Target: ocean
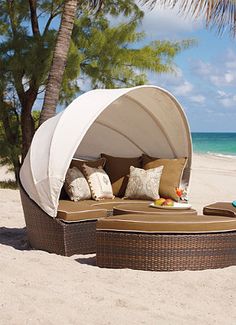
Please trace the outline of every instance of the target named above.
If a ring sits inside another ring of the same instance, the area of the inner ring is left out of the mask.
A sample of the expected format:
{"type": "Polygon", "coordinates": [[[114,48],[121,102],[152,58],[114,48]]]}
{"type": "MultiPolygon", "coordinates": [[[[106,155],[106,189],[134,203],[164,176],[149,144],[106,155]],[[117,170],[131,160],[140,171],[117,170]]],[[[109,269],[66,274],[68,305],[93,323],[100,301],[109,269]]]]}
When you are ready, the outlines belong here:
{"type": "Polygon", "coordinates": [[[193,146],[193,150],[195,153],[208,154],[219,156],[223,156],[234,157],[236,158],[236,133],[201,133],[193,132],[192,135],[193,146]]]}

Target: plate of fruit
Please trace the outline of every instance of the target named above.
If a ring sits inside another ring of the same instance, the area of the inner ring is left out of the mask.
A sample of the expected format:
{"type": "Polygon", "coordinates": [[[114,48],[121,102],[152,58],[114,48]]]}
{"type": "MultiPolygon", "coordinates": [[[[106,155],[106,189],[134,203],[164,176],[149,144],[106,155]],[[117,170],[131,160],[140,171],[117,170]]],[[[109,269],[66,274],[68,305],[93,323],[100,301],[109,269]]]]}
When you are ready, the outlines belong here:
{"type": "Polygon", "coordinates": [[[191,207],[191,205],[187,203],[177,202],[176,202],[171,199],[159,198],[149,205],[152,207],[163,209],[190,209],[191,207]]]}

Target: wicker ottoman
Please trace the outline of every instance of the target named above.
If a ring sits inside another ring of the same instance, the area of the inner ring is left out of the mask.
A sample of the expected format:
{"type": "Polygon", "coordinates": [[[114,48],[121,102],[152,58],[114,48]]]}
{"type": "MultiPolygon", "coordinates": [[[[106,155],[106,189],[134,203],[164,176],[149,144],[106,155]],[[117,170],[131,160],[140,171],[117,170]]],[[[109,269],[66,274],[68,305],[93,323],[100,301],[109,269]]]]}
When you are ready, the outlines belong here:
{"type": "Polygon", "coordinates": [[[97,237],[97,264],[99,267],[118,268],[126,268],[157,271],[198,270],[228,267],[226,266],[236,265],[236,219],[216,216],[189,216],[172,215],[174,216],[160,215],[153,216],[142,214],[131,214],[127,215],[115,216],[105,219],[98,220],[96,233],[97,237]]]}

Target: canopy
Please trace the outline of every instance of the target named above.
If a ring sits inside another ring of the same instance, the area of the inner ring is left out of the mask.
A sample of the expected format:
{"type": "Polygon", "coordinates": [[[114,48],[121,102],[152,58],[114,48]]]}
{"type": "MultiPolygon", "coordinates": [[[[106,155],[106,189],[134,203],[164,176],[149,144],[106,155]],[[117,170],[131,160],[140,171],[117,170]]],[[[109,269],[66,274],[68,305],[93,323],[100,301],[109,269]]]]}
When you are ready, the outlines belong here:
{"type": "Polygon", "coordinates": [[[183,175],[183,180],[187,186],[189,181],[192,151],[191,137],[186,117],[179,103],[167,90],[154,86],[147,85],[130,88],[116,89],[98,89],[87,92],[77,98],[62,112],[42,124],[36,132],[31,145],[20,172],[20,181],[28,194],[49,216],[56,217],[59,198],[67,170],[73,157],[82,158],[97,158],[102,152],[110,155],[122,157],[134,157],[145,153],[151,156],[165,158],[188,157],[188,162],[183,175]]]}

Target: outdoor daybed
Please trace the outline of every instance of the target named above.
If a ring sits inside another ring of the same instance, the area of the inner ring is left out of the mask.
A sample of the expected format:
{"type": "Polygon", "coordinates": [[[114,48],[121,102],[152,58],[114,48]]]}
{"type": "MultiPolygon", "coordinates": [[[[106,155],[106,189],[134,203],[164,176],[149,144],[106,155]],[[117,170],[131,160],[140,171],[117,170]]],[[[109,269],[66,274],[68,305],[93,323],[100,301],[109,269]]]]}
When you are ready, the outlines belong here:
{"type": "MultiPolygon", "coordinates": [[[[103,201],[95,202],[70,202],[59,200],[67,171],[73,158],[84,159],[98,159],[102,153],[115,157],[128,158],[145,156],[148,164],[151,157],[170,159],[186,159],[179,181],[181,186],[187,187],[189,182],[192,153],[192,146],[188,123],[185,115],[178,101],[167,91],[155,86],[139,86],[134,88],[120,89],[99,89],[90,91],[78,97],[62,112],[45,122],[36,132],[31,145],[20,172],[21,194],[29,241],[32,247],[67,256],[78,253],[90,253],[96,251],[96,220],[107,216],[117,204],[128,202],[119,197],[107,204],[103,201]]],[[[110,166],[107,162],[105,166],[115,188],[117,185],[116,172],[121,169],[122,164],[117,162],[113,176],[110,172],[110,166]]]]}

